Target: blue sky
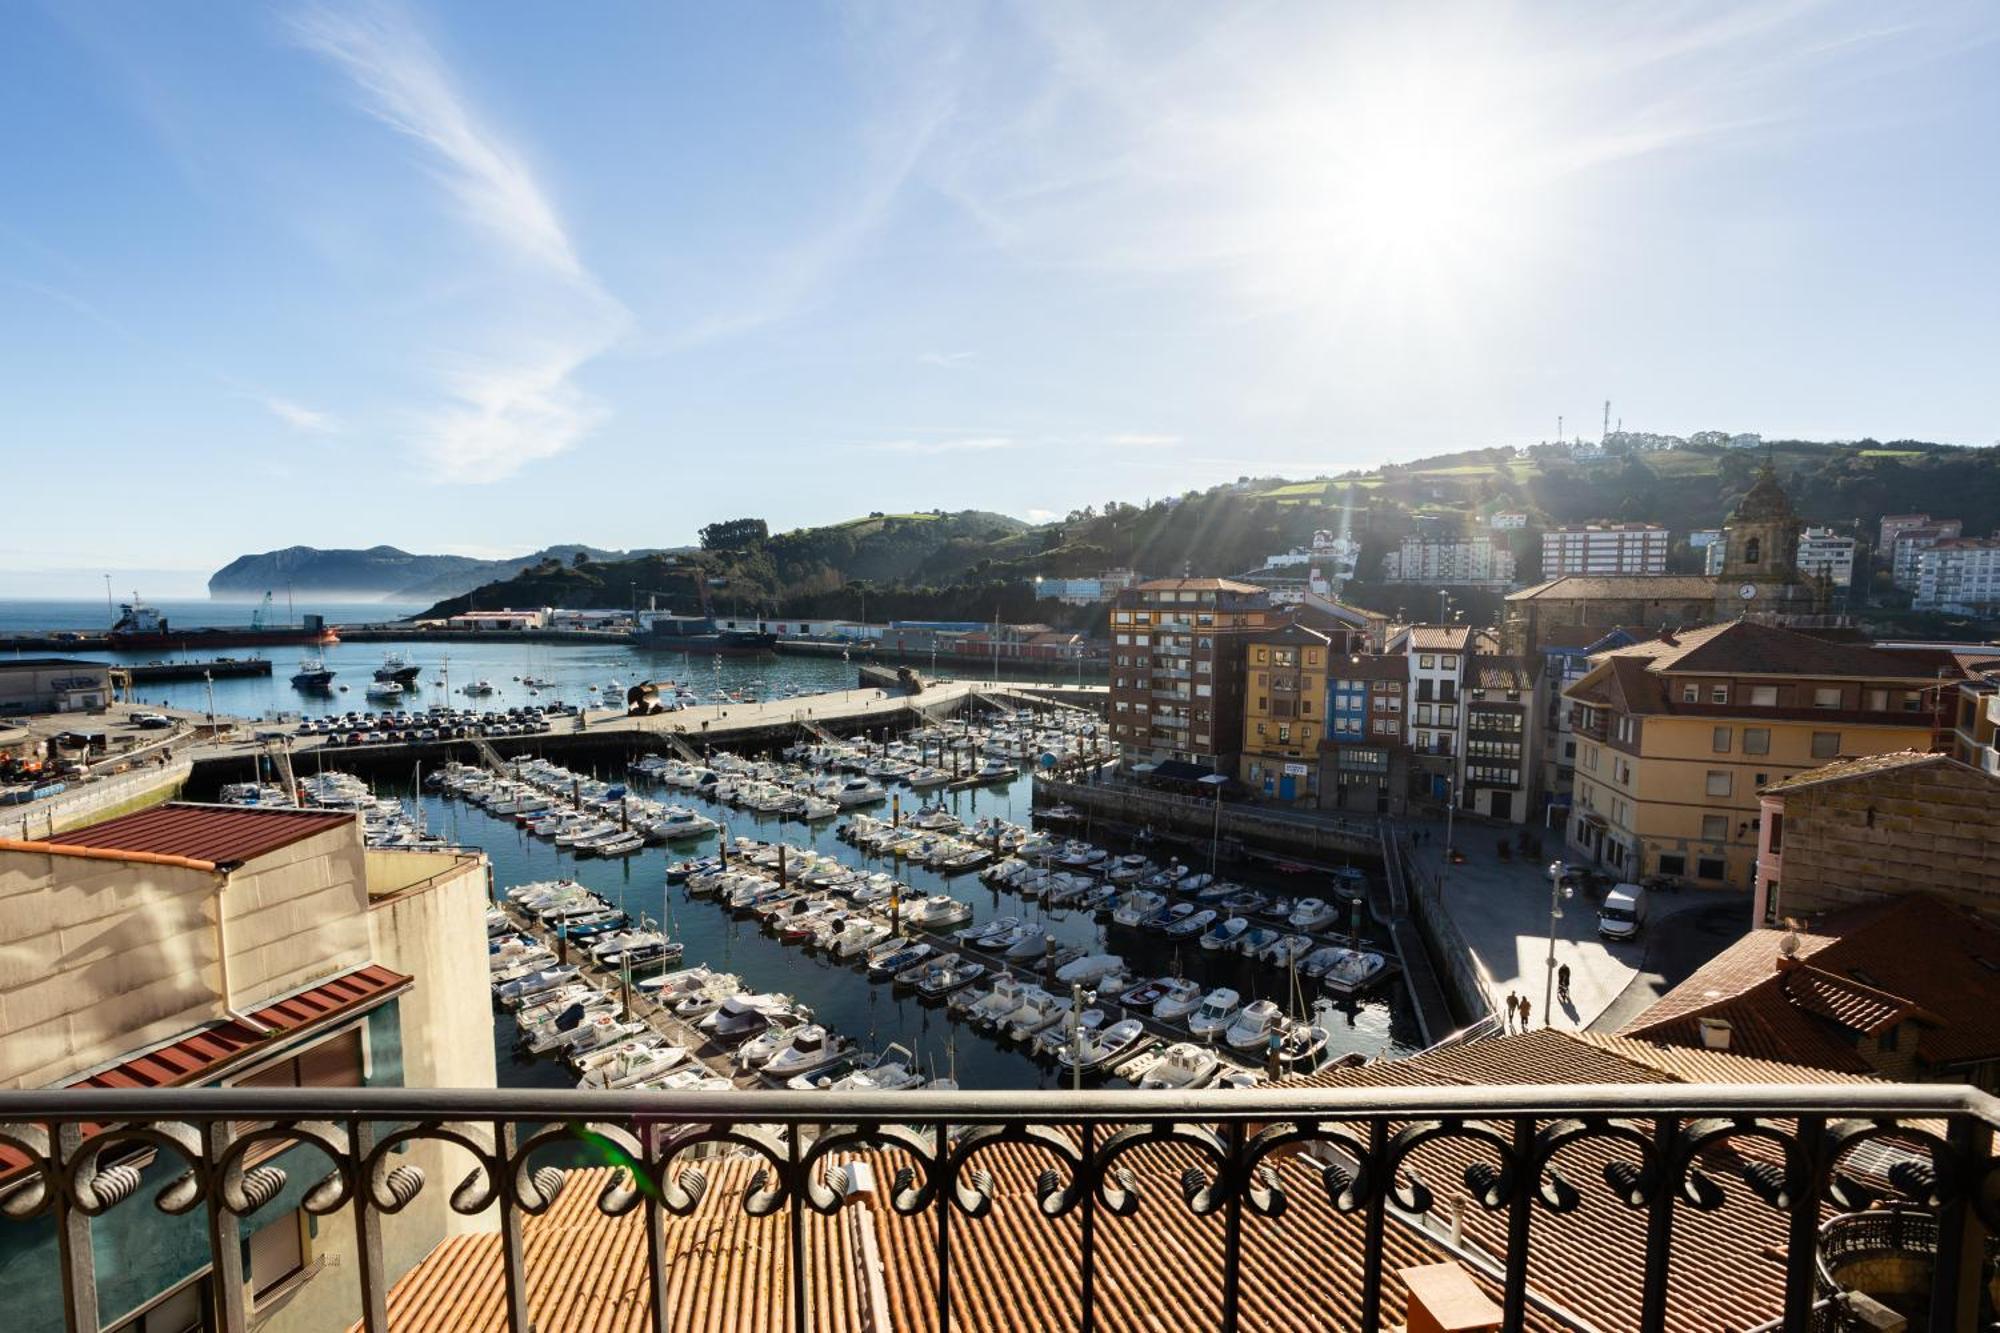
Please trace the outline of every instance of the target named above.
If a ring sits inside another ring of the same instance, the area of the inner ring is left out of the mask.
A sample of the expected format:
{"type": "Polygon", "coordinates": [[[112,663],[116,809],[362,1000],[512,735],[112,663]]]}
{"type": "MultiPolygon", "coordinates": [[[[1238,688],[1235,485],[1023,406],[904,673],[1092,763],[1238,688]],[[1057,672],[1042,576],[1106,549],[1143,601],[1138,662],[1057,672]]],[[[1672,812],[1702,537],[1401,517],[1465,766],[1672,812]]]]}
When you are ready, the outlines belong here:
{"type": "Polygon", "coordinates": [[[1553,434],[1557,415],[1593,435],[1604,398],[1629,428],[1994,442],[2000,11],[1979,4],[1097,5],[275,5],[183,3],[10,6],[0,63],[0,595],[95,593],[106,569],[169,596],[236,554],[298,542],[506,554],[565,539],[617,546],[679,544],[709,519],[758,513],[780,528],[880,509],[983,506],[1031,518],[1276,471],[1300,475],[1553,434]]]}

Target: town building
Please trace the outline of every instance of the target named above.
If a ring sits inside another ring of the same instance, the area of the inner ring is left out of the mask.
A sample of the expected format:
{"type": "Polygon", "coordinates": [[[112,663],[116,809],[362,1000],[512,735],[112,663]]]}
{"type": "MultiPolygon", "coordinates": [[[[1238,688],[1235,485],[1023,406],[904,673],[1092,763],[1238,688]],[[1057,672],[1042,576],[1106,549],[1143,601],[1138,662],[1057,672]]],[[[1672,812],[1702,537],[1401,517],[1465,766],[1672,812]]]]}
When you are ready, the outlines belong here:
{"type": "Polygon", "coordinates": [[[1497,531],[1521,530],[1526,528],[1529,521],[1529,515],[1523,511],[1497,511],[1489,516],[1488,526],[1497,531]]]}
{"type": "Polygon", "coordinates": [[[1902,650],[1833,641],[1747,619],[1670,634],[1603,655],[1563,696],[1575,713],[1578,753],[1567,838],[1576,857],[1603,864],[1629,880],[1655,874],[1713,886],[1749,888],[1754,881],[1761,788],[1834,759],[1932,747],[1941,729],[1938,711],[1940,682],[1962,674],[1951,654],[1936,650],[1902,650]]]}
{"type": "Polygon", "coordinates": [[[1736,506],[1725,529],[1723,564],[1718,574],[1711,620],[1745,616],[1775,624],[1805,624],[1826,613],[1828,597],[1824,584],[1803,578],[1798,562],[1802,524],[1768,459],[1754,482],[1736,506]]]}
{"type": "Polygon", "coordinates": [[[1601,522],[1552,528],[1542,533],[1542,576],[1544,580],[1570,576],[1664,575],[1670,534],[1664,525],[1645,523],[1611,523],[1601,522]]]}
{"type": "Polygon", "coordinates": [[[1317,806],[1320,798],[1319,749],[1326,732],[1327,679],[1336,645],[1330,635],[1295,622],[1245,639],[1246,668],[1240,778],[1247,787],[1273,801],[1317,806]]]}
{"type": "Polygon", "coordinates": [[[1878,549],[1888,553],[1892,583],[1897,588],[1914,592],[1918,588],[1923,553],[1942,542],[1960,539],[1963,535],[1962,522],[1957,519],[1944,519],[1917,526],[1905,526],[1898,529],[1892,543],[1878,549]]]}
{"type": "Polygon", "coordinates": [[[1236,775],[1242,747],[1246,640],[1273,627],[1279,621],[1268,591],[1237,580],[1212,578],[1155,579],[1120,591],[1113,604],[1109,702],[1109,731],[1129,767],[1175,762],[1218,773],[1236,775]]]}
{"type": "Polygon", "coordinates": [[[1533,673],[1521,659],[1475,652],[1468,660],[1463,686],[1459,808],[1472,814],[1520,823],[1533,812],[1532,793],[1541,746],[1541,719],[1533,673]]]}
{"type": "Polygon", "coordinates": [[[1112,601],[1118,592],[1139,582],[1138,576],[1130,569],[1120,569],[1089,577],[1053,577],[1037,576],[1035,580],[1037,597],[1053,599],[1068,605],[1088,605],[1112,601]]]}
{"type": "Polygon", "coordinates": [[[445,624],[452,629],[487,630],[509,630],[516,631],[541,629],[546,627],[547,609],[531,609],[525,610],[503,609],[483,611],[469,611],[450,616],[445,624]]]}
{"type": "Polygon", "coordinates": [[[1409,784],[1409,750],[1405,730],[1409,667],[1402,653],[1335,653],[1328,671],[1325,733],[1321,741],[1319,785],[1321,808],[1398,817],[1406,813],[1409,784]]]}
{"type": "Polygon", "coordinates": [[[1673,575],[1654,577],[1632,576],[1606,577],[1565,576],[1508,594],[1502,639],[1509,653],[1535,655],[1551,628],[1572,626],[1593,627],[1606,632],[1621,626],[1649,630],[1697,626],[1712,620],[1716,585],[1712,578],[1673,575]]]}
{"type": "MultiPolygon", "coordinates": [[[[485,988],[466,979],[486,976],[486,859],[474,853],[366,850],[358,816],[348,813],[169,804],[62,832],[58,841],[0,840],[0,1087],[493,1087],[492,1016],[485,988]]],[[[230,1216],[216,1244],[241,1249],[245,1295],[254,1326],[277,1333],[344,1328],[358,1299],[361,1261],[351,1227],[322,1225],[305,1207],[306,1194],[328,1171],[316,1148],[270,1145],[250,1160],[284,1174],[266,1174],[270,1197],[240,1220],[230,1216]]],[[[117,1263],[96,1266],[97,1326],[120,1330],[219,1327],[210,1304],[211,1239],[200,1221],[148,1207],[124,1212],[115,1231],[117,1263]]],[[[0,1299],[22,1328],[63,1327],[61,1295],[42,1275],[56,1263],[52,1228],[0,1227],[0,1299]]],[[[494,1222],[457,1215],[434,1189],[384,1221],[382,1271],[400,1274],[448,1234],[492,1228],[494,1222]]],[[[174,1155],[127,1143],[99,1159],[99,1171],[126,1163],[149,1199],[186,1167],[174,1155]]],[[[463,1150],[427,1140],[399,1158],[435,1180],[458,1180],[475,1163],[463,1150]]],[[[26,1160],[0,1148],[0,1190],[26,1160]]]]}
{"type": "Polygon", "coordinates": [[[55,657],[0,659],[0,717],[104,710],[112,701],[112,668],[105,663],[55,657]]]}
{"type": "Polygon", "coordinates": [[[1902,536],[1930,528],[1949,528],[1948,536],[1961,536],[1962,522],[1956,519],[1934,519],[1929,513],[1885,514],[1879,522],[1876,550],[1880,553],[1891,553],[1902,536]]]}
{"type": "Polygon", "coordinates": [[[1847,1074],[1902,1081],[1965,1082],[1989,1092],[2000,1090],[2000,982],[1992,962],[2000,956],[2000,925],[1934,895],[1918,891],[1836,911],[1805,925],[1753,929],[1628,1023],[1619,1035],[1711,1055],[1725,1053],[1847,1074]]]}
{"type": "Polygon", "coordinates": [[[1808,917],[1890,897],[1924,891],[2000,924],[2000,778],[1941,753],[1899,751],[1829,764],[1773,783],[1762,790],[1754,919],[1773,926],[1789,917],[1808,917]]]}
{"type": "Polygon", "coordinates": [[[1543,817],[1553,823],[1558,814],[1566,818],[1574,783],[1577,738],[1573,719],[1575,710],[1564,704],[1563,691],[1590,672],[1593,656],[1631,645],[1651,636],[1649,631],[1576,626],[1552,626],[1543,633],[1540,645],[1541,668],[1539,694],[1541,754],[1537,769],[1537,801],[1540,807],[1556,812],[1543,817]]]}
{"type": "Polygon", "coordinates": [[[1513,581],[1516,563],[1510,549],[1486,535],[1434,537],[1412,534],[1404,537],[1398,549],[1384,555],[1383,578],[1385,582],[1501,588],[1513,581]]]}
{"type": "Polygon", "coordinates": [[[1390,638],[1387,651],[1403,656],[1407,678],[1405,725],[1410,754],[1412,793],[1441,804],[1455,802],[1460,783],[1460,693],[1468,659],[1476,649],[1476,630],[1466,625],[1413,625],[1390,638]]]}
{"type": "MultiPolygon", "coordinates": [[[[2000,538],[1945,538],[1915,552],[1916,572],[1912,609],[1988,618],[2000,610],[2000,538]]],[[[1899,546],[1899,552],[1917,539],[1905,536],[1899,546]]]]}
{"type": "Polygon", "coordinates": [[[1809,580],[1823,578],[1835,589],[1851,588],[1858,544],[1854,537],[1838,533],[1832,527],[1805,527],[1801,534],[1796,564],[1801,576],[1809,580]]]}

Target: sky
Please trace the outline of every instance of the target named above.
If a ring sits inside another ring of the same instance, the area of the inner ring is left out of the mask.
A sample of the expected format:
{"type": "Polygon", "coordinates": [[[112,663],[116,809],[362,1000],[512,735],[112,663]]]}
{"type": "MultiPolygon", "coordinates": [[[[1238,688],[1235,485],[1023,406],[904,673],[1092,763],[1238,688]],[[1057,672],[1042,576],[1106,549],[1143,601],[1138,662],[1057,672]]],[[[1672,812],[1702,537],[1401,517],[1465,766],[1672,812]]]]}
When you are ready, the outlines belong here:
{"type": "Polygon", "coordinates": [[[1456,449],[1598,433],[1605,399],[1627,429],[1994,443],[2000,210],[2000,8],[1979,3],[1160,4],[679,5],[84,3],[11,4],[0,70],[0,596],[100,594],[107,571],[157,597],[192,592],[234,555],[298,543],[507,555],[566,540],[617,548],[684,544],[705,521],[756,514],[780,529],[882,510],[983,507],[1038,521],[1111,499],[1138,501],[1249,475],[1309,476],[1456,449]]]}

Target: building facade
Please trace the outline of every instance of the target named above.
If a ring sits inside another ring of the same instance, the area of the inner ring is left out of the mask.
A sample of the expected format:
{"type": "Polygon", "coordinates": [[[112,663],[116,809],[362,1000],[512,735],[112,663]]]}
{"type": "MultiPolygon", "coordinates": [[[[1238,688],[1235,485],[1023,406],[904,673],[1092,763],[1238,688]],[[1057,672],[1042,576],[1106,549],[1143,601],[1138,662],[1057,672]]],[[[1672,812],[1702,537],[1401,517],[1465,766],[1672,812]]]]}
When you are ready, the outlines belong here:
{"type": "Polygon", "coordinates": [[[1845,757],[1932,747],[1939,731],[1937,709],[1941,677],[1959,674],[1949,655],[1932,650],[1902,651],[1827,641],[1784,628],[1743,620],[1673,634],[1606,654],[1563,697],[1575,713],[1578,753],[1567,835],[1573,854],[1633,880],[1655,874],[1711,886],[1752,887],[1758,845],[1759,791],[1793,774],[1845,757]]]}
{"type": "Polygon", "coordinates": [[[111,669],[109,664],[62,658],[19,658],[0,662],[0,716],[104,710],[112,700],[111,669]]]}
{"type": "MultiPolygon", "coordinates": [[[[1984,617],[2000,609],[2000,538],[1946,538],[1915,552],[1916,572],[1912,609],[1984,617]]],[[[1907,546],[1914,538],[1902,539],[1907,546]]]]}
{"type": "Polygon", "coordinates": [[[1512,582],[1515,572],[1515,557],[1506,546],[1485,535],[1466,537],[1427,537],[1412,534],[1403,538],[1398,549],[1384,555],[1383,578],[1386,582],[1502,587],[1512,582]]]}
{"type": "Polygon", "coordinates": [[[1542,534],[1542,576],[1545,580],[1572,575],[1595,576],[1639,575],[1652,576],[1665,574],[1670,534],[1663,525],[1643,523],[1594,523],[1553,528],[1542,534]]]}
{"type": "Polygon", "coordinates": [[[1945,541],[1957,540],[1962,537],[1962,521],[1955,519],[1934,521],[1920,526],[1899,528],[1892,544],[1879,548],[1888,553],[1892,582],[1896,588],[1914,592],[1918,588],[1923,553],[1945,541]]]}
{"type": "Polygon", "coordinates": [[[1532,794],[1541,746],[1538,702],[1532,673],[1520,659],[1475,653],[1469,660],[1464,681],[1459,808],[1481,816],[1519,823],[1530,817],[1534,804],[1532,794]]]}
{"type": "Polygon", "coordinates": [[[1400,816],[1406,812],[1409,781],[1408,745],[1405,734],[1408,665],[1402,654],[1374,653],[1336,654],[1328,671],[1325,733],[1321,742],[1319,783],[1322,807],[1359,813],[1400,816]]]}
{"type": "Polygon", "coordinates": [[[1233,579],[1157,579],[1121,591],[1112,605],[1109,729],[1128,765],[1176,760],[1232,775],[1238,771],[1244,706],[1245,641],[1274,627],[1277,619],[1268,591],[1233,579]]]}
{"type": "Polygon", "coordinates": [[[1329,635],[1295,623],[1247,639],[1240,776],[1246,786],[1272,801],[1317,806],[1320,802],[1319,749],[1327,730],[1327,680],[1334,648],[1329,635]]]}
{"type": "Polygon", "coordinates": [[[1801,533],[1797,561],[1800,576],[1809,579],[1825,579],[1832,588],[1844,590],[1851,588],[1858,545],[1854,537],[1840,534],[1830,527],[1807,527],[1801,533]]]}

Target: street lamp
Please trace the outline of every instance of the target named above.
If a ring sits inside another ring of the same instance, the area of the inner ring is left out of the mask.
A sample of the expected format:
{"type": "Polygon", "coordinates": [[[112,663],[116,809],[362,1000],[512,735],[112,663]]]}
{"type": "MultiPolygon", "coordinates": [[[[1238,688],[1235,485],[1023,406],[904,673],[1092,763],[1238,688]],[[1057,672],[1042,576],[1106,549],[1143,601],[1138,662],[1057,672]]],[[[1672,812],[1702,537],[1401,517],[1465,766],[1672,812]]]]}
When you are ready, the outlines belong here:
{"type": "Polygon", "coordinates": [[[1544,1014],[1545,1027],[1551,1025],[1554,980],[1557,966],[1555,956],[1556,924],[1563,916],[1562,901],[1573,897],[1574,889],[1561,881],[1566,867],[1562,861],[1550,862],[1547,872],[1551,883],[1548,947],[1546,963],[1544,1014]]]}

